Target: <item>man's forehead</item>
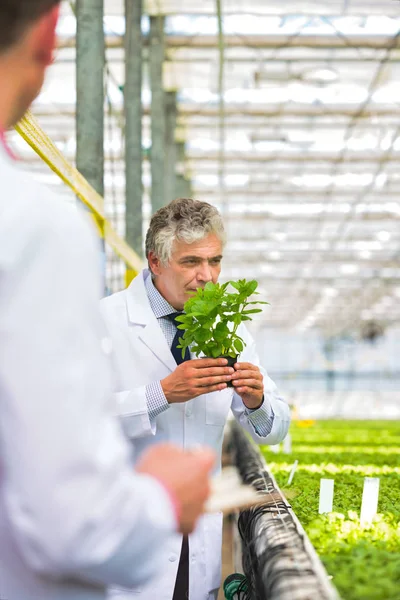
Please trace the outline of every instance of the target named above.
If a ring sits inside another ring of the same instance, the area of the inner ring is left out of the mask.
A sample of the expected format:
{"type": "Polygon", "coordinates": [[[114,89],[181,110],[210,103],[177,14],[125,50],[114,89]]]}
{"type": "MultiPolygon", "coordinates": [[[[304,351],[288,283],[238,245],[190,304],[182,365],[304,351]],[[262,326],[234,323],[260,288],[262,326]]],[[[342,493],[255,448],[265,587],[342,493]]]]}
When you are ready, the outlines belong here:
{"type": "Polygon", "coordinates": [[[172,251],[173,256],[181,258],[188,256],[206,258],[214,258],[222,255],[222,242],[215,236],[210,235],[203,239],[192,243],[188,243],[181,240],[176,240],[173,242],[172,251]]]}

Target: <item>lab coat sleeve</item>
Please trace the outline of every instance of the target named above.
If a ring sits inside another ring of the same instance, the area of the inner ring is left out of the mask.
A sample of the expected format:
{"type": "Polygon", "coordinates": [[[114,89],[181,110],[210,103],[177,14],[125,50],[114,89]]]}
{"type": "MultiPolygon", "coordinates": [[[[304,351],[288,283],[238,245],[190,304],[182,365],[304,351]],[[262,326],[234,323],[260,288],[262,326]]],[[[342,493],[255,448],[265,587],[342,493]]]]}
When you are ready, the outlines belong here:
{"type": "Polygon", "coordinates": [[[155,435],[157,430],[156,417],[169,408],[169,404],[162,389],[161,383],[157,381],[144,386],[141,386],[130,391],[121,391],[115,393],[116,407],[116,414],[119,419],[126,436],[131,439],[146,437],[150,435],[155,435]]]}
{"type": "Polygon", "coordinates": [[[125,387],[126,381],[124,374],[124,360],[121,360],[121,354],[126,346],[126,327],[121,324],[121,315],[124,314],[125,304],[120,302],[119,293],[110,297],[102,299],[100,303],[100,310],[107,328],[113,348],[111,363],[113,367],[115,391],[114,396],[114,414],[118,418],[126,436],[130,439],[137,439],[155,435],[157,430],[156,417],[170,407],[159,380],[146,385],[136,385],[129,387],[125,387]]]}
{"type": "Polygon", "coordinates": [[[272,427],[267,435],[261,435],[258,429],[255,416],[258,411],[251,413],[247,410],[240,396],[234,391],[231,408],[234,416],[244,429],[249,432],[254,441],[259,444],[276,444],[282,441],[286,437],[290,423],[290,410],[288,405],[280,395],[274,382],[270,379],[265,370],[260,363],[254,340],[246,328],[242,324],[238,331],[239,335],[245,340],[246,346],[242,354],[239,359],[240,362],[247,362],[259,367],[264,379],[264,402],[262,410],[266,415],[273,415],[272,427]]]}
{"type": "Polygon", "coordinates": [[[0,255],[0,436],[2,484],[8,518],[21,552],[32,569],[51,578],[77,578],[101,585],[116,584],[129,587],[144,583],[159,570],[165,544],[176,528],[176,519],[172,503],[167,492],[155,479],[134,473],[131,467],[131,451],[113,414],[111,398],[112,382],[104,326],[99,311],[100,280],[98,276],[100,251],[85,221],[73,209],[60,210],[59,199],[51,196],[40,211],[32,198],[32,208],[1,246],[8,250],[5,259],[0,255]]]}

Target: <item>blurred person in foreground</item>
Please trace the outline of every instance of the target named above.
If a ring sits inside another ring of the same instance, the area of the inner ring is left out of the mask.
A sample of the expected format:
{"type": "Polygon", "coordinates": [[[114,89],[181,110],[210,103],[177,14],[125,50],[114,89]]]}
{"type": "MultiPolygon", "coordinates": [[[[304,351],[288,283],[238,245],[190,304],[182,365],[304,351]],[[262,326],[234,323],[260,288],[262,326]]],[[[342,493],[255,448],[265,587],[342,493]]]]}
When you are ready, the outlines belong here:
{"type": "Polygon", "coordinates": [[[192,530],[209,492],[208,474],[214,461],[212,451],[200,450],[189,455],[170,445],[157,448],[142,456],[133,473],[130,448],[112,412],[112,375],[110,371],[110,345],[99,313],[100,283],[98,247],[91,229],[74,207],[68,207],[48,190],[38,185],[18,170],[5,145],[4,132],[18,121],[40,91],[47,66],[52,63],[59,6],[58,0],[2,0],[0,6],[0,179],[1,185],[0,208],[0,597],[6,600],[99,600],[105,597],[105,587],[111,584],[132,586],[144,583],[158,571],[163,555],[162,548],[177,530],[187,533],[192,530]]]}
{"type": "MultiPolygon", "coordinates": [[[[226,359],[194,358],[188,350],[183,362],[181,352],[176,347],[176,341],[182,333],[177,330],[174,318],[197,288],[202,288],[209,282],[217,282],[220,274],[225,238],[223,220],[216,208],[205,202],[182,198],[174,201],[157,211],[152,217],[146,239],[146,255],[149,267],[135,278],[128,289],[102,300],[102,310],[114,344],[115,381],[119,384],[116,390],[119,414],[126,433],[132,441],[137,456],[160,441],[173,442],[186,449],[205,444],[214,450],[219,458],[215,471],[219,471],[224,428],[230,411],[258,444],[277,444],[287,435],[290,419],[289,407],[279,395],[277,388],[261,366],[254,341],[244,324],[239,326],[238,334],[247,344],[234,368],[228,367],[226,359]],[[226,386],[231,380],[233,388],[226,386]]],[[[159,578],[141,590],[112,590],[111,595],[114,600],[186,600],[213,600],[217,597],[221,576],[222,514],[209,514],[203,516],[191,537],[177,535],[166,543],[163,566],[159,578]]]]}

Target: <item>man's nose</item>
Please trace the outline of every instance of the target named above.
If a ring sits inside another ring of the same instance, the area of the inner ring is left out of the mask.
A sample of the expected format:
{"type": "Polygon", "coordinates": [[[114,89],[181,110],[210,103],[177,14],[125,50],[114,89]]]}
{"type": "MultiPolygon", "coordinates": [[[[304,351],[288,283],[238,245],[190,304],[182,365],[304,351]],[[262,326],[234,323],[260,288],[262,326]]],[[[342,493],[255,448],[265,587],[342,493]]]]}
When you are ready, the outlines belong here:
{"type": "Polygon", "coordinates": [[[197,279],[200,281],[206,282],[212,281],[212,275],[211,268],[208,262],[206,262],[201,265],[197,274],[197,279]]]}

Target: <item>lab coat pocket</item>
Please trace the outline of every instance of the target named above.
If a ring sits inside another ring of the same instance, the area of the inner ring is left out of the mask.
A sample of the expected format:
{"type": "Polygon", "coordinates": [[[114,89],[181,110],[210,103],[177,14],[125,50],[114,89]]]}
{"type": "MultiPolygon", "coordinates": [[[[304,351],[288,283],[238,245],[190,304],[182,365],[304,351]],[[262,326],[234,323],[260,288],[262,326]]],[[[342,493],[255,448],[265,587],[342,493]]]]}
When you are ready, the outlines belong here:
{"type": "Polygon", "coordinates": [[[206,569],[207,587],[208,591],[215,590],[221,585],[222,565],[222,535],[223,517],[222,513],[212,513],[204,516],[206,562],[206,569]]]}
{"type": "Polygon", "coordinates": [[[206,425],[211,425],[224,427],[228,416],[232,401],[233,393],[232,389],[226,389],[221,391],[212,393],[206,395],[206,409],[205,411],[206,425]]]}

